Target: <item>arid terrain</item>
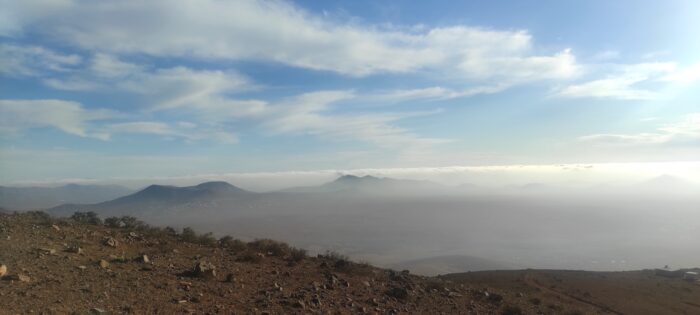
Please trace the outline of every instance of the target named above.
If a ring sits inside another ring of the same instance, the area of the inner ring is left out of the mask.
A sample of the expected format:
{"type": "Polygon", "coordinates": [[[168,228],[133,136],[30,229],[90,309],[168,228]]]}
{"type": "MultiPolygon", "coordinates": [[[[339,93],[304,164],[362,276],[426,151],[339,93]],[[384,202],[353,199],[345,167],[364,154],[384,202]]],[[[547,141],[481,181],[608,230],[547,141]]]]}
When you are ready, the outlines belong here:
{"type": "Polygon", "coordinates": [[[54,219],[42,213],[0,214],[0,262],[7,270],[0,283],[1,314],[288,314],[375,314],[697,314],[700,309],[700,286],[695,282],[656,276],[653,271],[618,272],[614,273],[533,270],[476,272],[433,277],[424,277],[353,262],[336,252],[309,258],[304,251],[276,241],[262,240],[246,243],[228,237],[217,240],[207,234],[199,235],[188,229],[181,232],[148,226],[132,218],[101,220],[88,216],[78,216],[71,219],[54,219]]]}
{"type": "Polygon", "coordinates": [[[542,313],[560,313],[566,309],[578,308],[584,313],[635,314],[700,314],[700,283],[696,281],[688,281],[678,277],[666,277],[658,275],[652,270],[617,272],[601,272],[550,270],[520,270],[516,271],[490,271],[454,274],[443,277],[457,283],[468,283],[476,288],[485,286],[507,292],[519,292],[528,297],[531,302],[539,306],[542,313]]]}

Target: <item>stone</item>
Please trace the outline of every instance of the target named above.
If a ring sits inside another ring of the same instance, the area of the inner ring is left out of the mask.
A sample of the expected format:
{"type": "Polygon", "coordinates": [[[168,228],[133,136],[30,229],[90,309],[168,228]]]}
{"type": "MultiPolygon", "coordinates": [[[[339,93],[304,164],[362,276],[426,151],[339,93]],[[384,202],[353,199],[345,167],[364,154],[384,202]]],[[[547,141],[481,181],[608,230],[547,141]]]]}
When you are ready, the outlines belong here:
{"type": "Polygon", "coordinates": [[[68,247],[67,251],[73,253],[78,254],[82,254],[82,248],[76,245],[75,245],[68,247]]]}
{"type": "Polygon", "coordinates": [[[5,265],[0,265],[0,278],[1,278],[7,274],[7,266],[5,265]]]}
{"type": "Polygon", "coordinates": [[[61,230],[60,227],[54,224],[53,226],[52,224],[52,228],[57,231],[60,231],[61,230]]]}
{"type": "Polygon", "coordinates": [[[56,250],[51,248],[39,248],[38,251],[43,254],[50,255],[54,255],[56,254],[56,250]]]}
{"type": "Polygon", "coordinates": [[[235,283],[236,279],[234,274],[232,273],[228,273],[226,277],[226,282],[233,283],[235,283]]]}
{"type": "Polygon", "coordinates": [[[103,245],[111,247],[117,247],[119,244],[117,240],[115,238],[111,237],[105,237],[103,240],[103,245]]]}
{"type": "Polygon", "coordinates": [[[103,259],[99,261],[99,265],[100,267],[105,269],[109,267],[110,265],[111,264],[107,261],[103,259]]]}
{"type": "Polygon", "coordinates": [[[216,268],[212,263],[204,261],[201,261],[196,264],[194,268],[193,273],[195,276],[207,279],[212,279],[216,277],[216,272],[215,270],[216,268]]]}
{"type": "Polygon", "coordinates": [[[87,267],[83,265],[78,265],[80,266],[76,266],[76,268],[81,270],[85,270],[87,267]]]}
{"type": "Polygon", "coordinates": [[[14,281],[26,282],[30,282],[31,281],[30,277],[27,276],[22,274],[17,274],[15,275],[7,276],[8,279],[14,281]]]}
{"type": "Polygon", "coordinates": [[[103,309],[99,308],[93,308],[91,309],[90,310],[90,314],[104,314],[107,312],[103,309]]]}
{"type": "Polygon", "coordinates": [[[300,308],[305,310],[306,306],[303,300],[298,300],[294,303],[294,307],[300,308]]]}
{"type": "Polygon", "coordinates": [[[150,260],[148,256],[144,254],[140,256],[137,258],[137,262],[138,260],[139,262],[149,264],[150,262],[150,260]]]}

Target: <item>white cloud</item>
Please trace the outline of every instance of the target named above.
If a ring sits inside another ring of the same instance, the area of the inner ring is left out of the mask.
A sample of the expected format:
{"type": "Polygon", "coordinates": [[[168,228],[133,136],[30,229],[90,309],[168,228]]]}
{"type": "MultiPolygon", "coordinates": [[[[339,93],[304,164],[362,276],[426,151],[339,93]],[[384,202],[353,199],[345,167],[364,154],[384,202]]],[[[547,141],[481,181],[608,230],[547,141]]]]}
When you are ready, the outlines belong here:
{"type": "Polygon", "coordinates": [[[211,140],[223,143],[233,144],[238,142],[238,138],[234,133],[225,131],[219,128],[203,127],[200,128],[195,124],[188,122],[180,122],[175,124],[153,121],[134,121],[128,122],[109,124],[102,127],[105,133],[110,135],[115,134],[148,134],[166,137],[183,139],[187,141],[206,140],[211,140]]]}
{"type": "Polygon", "coordinates": [[[80,64],[83,60],[80,56],[73,54],[63,54],[43,47],[27,45],[0,44],[0,74],[12,76],[39,76],[43,74],[47,71],[64,72],[80,64]]]}
{"type": "Polygon", "coordinates": [[[683,83],[690,83],[695,82],[700,80],[700,62],[695,64],[684,68],[679,69],[665,77],[661,80],[667,81],[683,83]]]}
{"type": "Polygon", "coordinates": [[[433,145],[447,142],[450,140],[419,137],[405,129],[391,125],[396,121],[413,116],[430,114],[435,112],[417,113],[364,113],[332,114],[328,113],[334,103],[353,100],[357,95],[349,91],[321,91],[301,95],[280,104],[273,105],[271,109],[272,115],[264,124],[273,132],[284,133],[306,134],[336,141],[358,140],[371,143],[382,147],[409,150],[418,147],[426,149],[433,145]]]}
{"type": "Polygon", "coordinates": [[[385,91],[381,91],[365,94],[361,99],[371,102],[377,102],[385,104],[391,104],[414,100],[443,100],[467,97],[483,94],[492,94],[500,92],[509,87],[505,84],[490,85],[478,86],[462,89],[454,89],[437,86],[424,88],[410,89],[402,89],[385,91]]]}
{"type": "Polygon", "coordinates": [[[646,145],[681,144],[685,143],[696,147],[700,142],[700,113],[691,113],[683,117],[680,121],[659,127],[655,132],[649,132],[633,134],[596,134],[579,137],[579,141],[610,145],[646,145]]]}
{"type": "Polygon", "coordinates": [[[88,137],[105,138],[102,134],[89,132],[89,124],[93,121],[109,119],[118,116],[115,112],[104,110],[94,110],[86,109],[79,103],[61,100],[46,99],[42,100],[0,100],[0,129],[3,134],[17,133],[27,129],[49,127],[58,129],[66,133],[83,137],[88,137]]]}
{"type": "Polygon", "coordinates": [[[379,73],[400,73],[424,70],[456,74],[465,78],[483,79],[532,80],[570,78],[579,71],[573,55],[567,50],[550,55],[538,55],[533,53],[531,36],[525,30],[505,31],[463,26],[432,28],[389,28],[341,22],[314,15],[286,2],[273,0],[261,1],[212,1],[182,2],[175,6],[168,0],[147,1],[71,1],[37,14],[24,14],[30,12],[42,11],[41,6],[30,3],[8,7],[17,18],[14,24],[25,31],[48,34],[63,41],[86,49],[120,54],[141,53],[156,56],[192,57],[206,59],[271,61],[302,68],[331,71],[348,75],[361,76],[379,73]]]}
{"type": "Polygon", "coordinates": [[[625,100],[648,100],[657,98],[660,96],[657,92],[637,86],[642,83],[659,81],[665,75],[673,72],[676,68],[676,64],[666,62],[664,63],[645,63],[622,66],[615,74],[609,75],[605,78],[567,86],[555,91],[556,96],[572,98],[605,98],[625,100]]]}
{"type": "Polygon", "coordinates": [[[102,53],[97,53],[93,58],[89,69],[96,75],[100,77],[106,77],[110,78],[119,77],[136,74],[143,72],[143,68],[135,64],[125,62],[113,56],[102,53]]]}

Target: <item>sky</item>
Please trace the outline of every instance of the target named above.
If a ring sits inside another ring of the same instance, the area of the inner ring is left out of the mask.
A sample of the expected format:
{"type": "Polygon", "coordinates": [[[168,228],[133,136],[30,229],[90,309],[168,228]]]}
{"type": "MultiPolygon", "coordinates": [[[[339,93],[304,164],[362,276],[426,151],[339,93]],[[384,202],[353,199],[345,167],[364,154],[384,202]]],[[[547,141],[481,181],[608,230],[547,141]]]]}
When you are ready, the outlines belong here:
{"type": "Polygon", "coordinates": [[[206,175],[366,169],[409,169],[519,165],[646,165],[646,170],[663,165],[683,175],[682,165],[695,165],[693,176],[700,178],[696,162],[700,160],[700,28],[699,1],[592,0],[588,1],[192,1],[75,1],[71,0],[19,1],[0,0],[0,184],[61,181],[200,177],[206,175]]]}

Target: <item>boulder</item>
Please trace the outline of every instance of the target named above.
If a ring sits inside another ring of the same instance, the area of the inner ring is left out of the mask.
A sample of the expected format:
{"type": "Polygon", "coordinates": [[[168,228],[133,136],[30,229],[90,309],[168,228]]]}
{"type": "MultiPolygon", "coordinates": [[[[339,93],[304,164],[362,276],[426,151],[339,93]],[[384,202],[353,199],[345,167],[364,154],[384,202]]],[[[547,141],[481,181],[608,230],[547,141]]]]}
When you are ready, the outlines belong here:
{"type": "Polygon", "coordinates": [[[119,243],[118,242],[115,238],[111,237],[105,237],[103,240],[103,245],[111,247],[117,247],[119,243]]]}
{"type": "Polygon", "coordinates": [[[211,263],[206,261],[199,261],[195,266],[193,270],[193,274],[198,277],[208,279],[212,279],[216,277],[216,270],[215,272],[216,267],[211,263]]]}

